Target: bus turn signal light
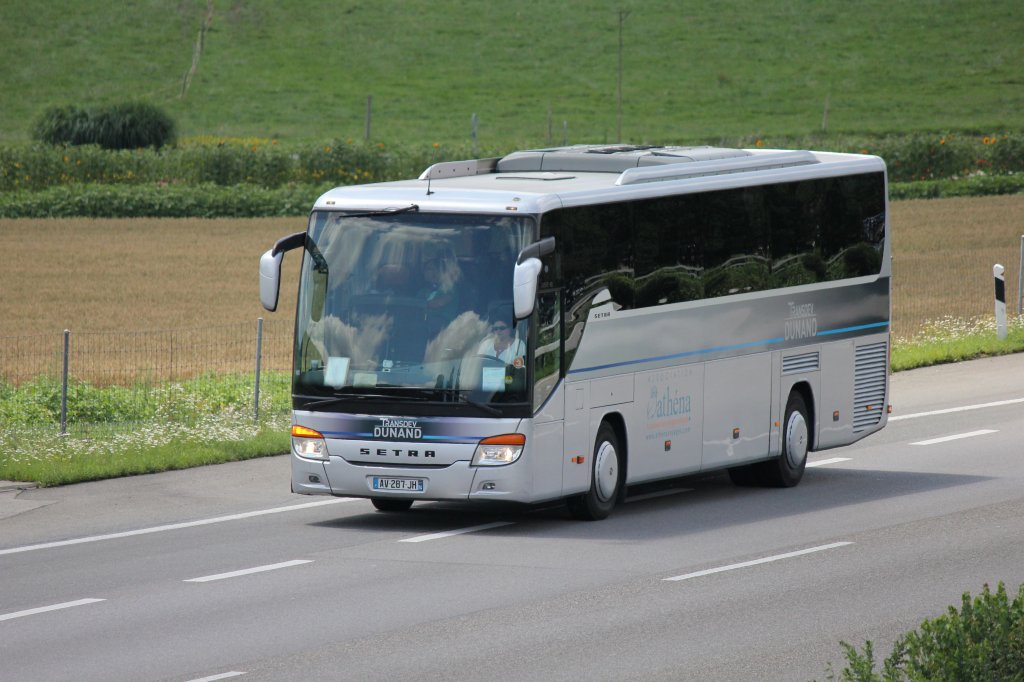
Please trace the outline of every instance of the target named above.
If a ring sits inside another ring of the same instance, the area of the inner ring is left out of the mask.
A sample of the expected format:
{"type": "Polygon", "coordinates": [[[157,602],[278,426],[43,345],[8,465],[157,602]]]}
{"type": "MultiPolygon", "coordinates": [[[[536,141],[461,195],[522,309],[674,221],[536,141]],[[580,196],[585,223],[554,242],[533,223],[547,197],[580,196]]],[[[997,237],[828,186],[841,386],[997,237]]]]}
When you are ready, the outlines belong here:
{"type": "Polygon", "coordinates": [[[298,425],[292,425],[291,432],[292,447],[295,454],[306,459],[314,459],[326,461],[329,457],[323,435],[319,432],[310,428],[298,425]]]}
{"type": "Polygon", "coordinates": [[[514,463],[521,455],[525,445],[525,435],[517,434],[507,434],[486,438],[480,441],[472,459],[471,466],[499,466],[514,463]]]}

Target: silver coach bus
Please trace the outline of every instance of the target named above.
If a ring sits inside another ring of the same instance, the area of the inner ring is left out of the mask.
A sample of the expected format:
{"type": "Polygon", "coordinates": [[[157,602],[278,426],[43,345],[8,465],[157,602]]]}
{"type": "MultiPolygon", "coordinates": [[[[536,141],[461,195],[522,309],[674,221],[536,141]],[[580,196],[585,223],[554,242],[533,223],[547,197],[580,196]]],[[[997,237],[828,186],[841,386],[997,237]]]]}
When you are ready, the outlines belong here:
{"type": "Polygon", "coordinates": [[[570,147],[517,152],[501,158],[435,164],[417,179],[334,189],[317,199],[306,231],[282,239],[260,259],[261,301],[268,310],[276,309],[283,252],[302,247],[294,352],[291,483],[294,493],[365,497],[383,511],[407,511],[415,500],[540,502],[564,498],[578,519],[604,519],[630,485],[724,468],[739,485],[794,486],[803,475],[808,452],[849,444],[884,427],[887,417],[891,269],[885,164],[877,157],[836,153],[615,145],[570,147]]]}

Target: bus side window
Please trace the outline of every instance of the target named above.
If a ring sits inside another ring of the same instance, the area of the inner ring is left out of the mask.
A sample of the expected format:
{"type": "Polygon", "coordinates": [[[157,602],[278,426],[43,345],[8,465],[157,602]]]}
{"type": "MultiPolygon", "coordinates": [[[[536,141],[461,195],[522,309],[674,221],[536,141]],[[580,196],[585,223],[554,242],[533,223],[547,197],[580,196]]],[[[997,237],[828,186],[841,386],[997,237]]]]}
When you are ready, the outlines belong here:
{"type": "Polygon", "coordinates": [[[556,386],[561,374],[561,354],[562,324],[560,290],[539,293],[537,301],[537,326],[534,371],[534,391],[533,400],[534,408],[538,409],[546,400],[556,386]]]}

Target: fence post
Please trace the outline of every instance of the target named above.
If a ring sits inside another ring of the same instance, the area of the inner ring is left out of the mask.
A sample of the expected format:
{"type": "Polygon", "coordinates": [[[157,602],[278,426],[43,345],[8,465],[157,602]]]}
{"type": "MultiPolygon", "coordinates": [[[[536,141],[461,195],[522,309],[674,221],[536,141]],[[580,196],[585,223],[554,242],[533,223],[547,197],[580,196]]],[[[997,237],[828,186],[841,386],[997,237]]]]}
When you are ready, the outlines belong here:
{"type": "Polygon", "coordinates": [[[66,328],[63,333],[63,350],[62,373],[61,411],[60,418],[60,435],[63,436],[67,435],[67,405],[68,385],[69,363],[69,343],[70,331],[66,328]]]}
{"type": "Polygon", "coordinates": [[[260,367],[263,354],[263,317],[256,317],[256,379],[255,386],[253,390],[253,422],[259,425],[259,381],[260,367]]]}
{"type": "Polygon", "coordinates": [[[368,95],[366,104],[365,127],[365,139],[368,143],[371,137],[372,113],[372,95],[368,95]]]}
{"type": "Polygon", "coordinates": [[[254,394],[254,423],[258,424],[259,420],[260,379],[261,371],[261,357],[262,345],[263,323],[263,317],[257,319],[256,346],[255,371],[254,394]]]}
{"type": "Polygon", "coordinates": [[[1019,262],[1018,281],[1018,315],[1024,313],[1024,291],[1024,235],[1022,235],[1020,251],[1021,257],[1019,262]]]}
{"type": "Polygon", "coordinates": [[[993,266],[993,272],[995,284],[995,313],[998,339],[1002,340],[1006,339],[1007,335],[1006,309],[1005,298],[1005,290],[1004,267],[998,263],[993,266]]]}

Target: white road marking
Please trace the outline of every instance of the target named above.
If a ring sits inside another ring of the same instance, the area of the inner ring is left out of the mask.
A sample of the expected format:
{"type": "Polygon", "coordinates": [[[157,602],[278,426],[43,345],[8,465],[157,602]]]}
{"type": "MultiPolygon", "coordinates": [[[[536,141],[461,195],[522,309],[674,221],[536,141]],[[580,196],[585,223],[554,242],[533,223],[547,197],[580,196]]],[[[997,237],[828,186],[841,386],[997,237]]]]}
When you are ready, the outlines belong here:
{"type": "Polygon", "coordinates": [[[849,461],[851,461],[851,458],[836,457],[827,459],[810,462],[807,462],[806,467],[816,467],[839,463],[849,461]]]}
{"type": "Polygon", "coordinates": [[[136,536],[239,520],[273,514],[302,510],[310,508],[333,504],[356,501],[356,498],[332,498],[291,506],[274,508],[195,521],[171,524],[135,530],[73,539],[5,549],[0,549],[0,556],[10,554],[82,544],[136,536]]]}
{"type": "Polygon", "coordinates": [[[942,437],[921,441],[911,443],[911,445],[929,445],[942,443],[962,439],[985,435],[998,432],[997,430],[987,429],[942,437]]]}
{"type": "Polygon", "coordinates": [[[625,502],[629,503],[661,497],[692,491],[694,490],[690,488],[673,488],[670,489],[652,492],[626,498],[625,502]]]}
{"type": "Polygon", "coordinates": [[[987,403],[970,405],[926,412],[903,415],[889,416],[888,421],[896,421],[931,416],[947,414],[981,409],[1016,404],[1024,403],[1024,398],[1019,398],[987,403]]]}
{"type": "Polygon", "coordinates": [[[80,606],[106,601],[103,599],[95,599],[89,598],[42,607],[15,612],[7,614],[0,614],[0,621],[11,620],[17,618],[80,606]]]}
{"type": "Polygon", "coordinates": [[[417,536],[400,540],[398,542],[412,543],[416,543],[446,538],[457,535],[492,529],[503,526],[514,525],[513,522],[495,522],[486,524],[448,531],[424,535],[417,536]]]}
{"type": "Polygon", "coordinates": [[[280,569],[312,563],[312,560],[294,560],[230,572],[212,575],[191,579],[184,580],[184,582],[202,583],[237,577],[280,569]]]}
{"type": "Polygon", "coordinates": [[[214,682],[218,680],[228,679],[246,674],[246,672],[234,671],[224,673],[188,681],[190,682],[214,682]]]}
{"type": "Polygon", "coordinates": [[[662,579],[666,581],[680,581],[722,572],[744,568],[828,550],[854,544],[851,542],[844,541],[810,548],[787,553],[720,567],[662,579]]]}

